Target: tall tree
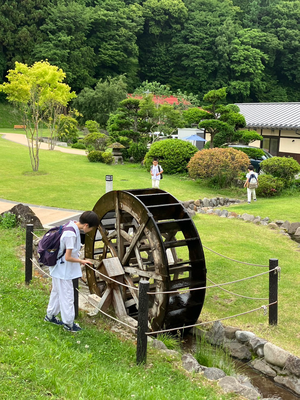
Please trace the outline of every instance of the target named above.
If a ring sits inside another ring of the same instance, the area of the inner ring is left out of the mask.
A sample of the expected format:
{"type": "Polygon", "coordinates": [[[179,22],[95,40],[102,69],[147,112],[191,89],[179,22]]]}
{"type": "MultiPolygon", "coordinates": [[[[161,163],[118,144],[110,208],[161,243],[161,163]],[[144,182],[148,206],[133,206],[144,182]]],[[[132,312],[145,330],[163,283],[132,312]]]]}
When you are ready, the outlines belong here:
{"type": "Polygon", "coordinates": [[[47,16],[47,6],[51,0],[4,0],[0,2],[0,81],[3,81],[7,68],[13,68],[16,61],[31,64],[34,60],[32,52],[35,44],[42,42],[43,38],[40,28],[47,16]]]}
{"type": "Polygon", "coordinates": [[[112,78],[110,77],[104,80],[100,79],[97,83],[94,89],[90,88],[86,88],[82,90],[74,101],[73,104],[84,117],[80,119],[83,123],[88,120],[95,120],[100,124],[101,128],[105,128],[110,114],[118,108],[120,101],[126,98],[127,94],[127,83],[124,75],[112,78]]]}
{"type": "Polygon", "coordinates": [[[9,101],[15,103],[22,111],[26,128],[26,133],[31,163],[33,171],[38,171],[39,165],[39,125],[42,120],[49,118],[49,111],[53,118],[55,113],[60,111],[58,105],[67,106],[68,102],[77,95],[71,91],[69,86],[62,81],[65,79],[65,73],[60,69],[46,61],[35,62],[31,68],[25,64],[16,62],[15,69],[8,72],[7,79],[9,81],[0,85],[0,90],[6,94],[9,101]]]}

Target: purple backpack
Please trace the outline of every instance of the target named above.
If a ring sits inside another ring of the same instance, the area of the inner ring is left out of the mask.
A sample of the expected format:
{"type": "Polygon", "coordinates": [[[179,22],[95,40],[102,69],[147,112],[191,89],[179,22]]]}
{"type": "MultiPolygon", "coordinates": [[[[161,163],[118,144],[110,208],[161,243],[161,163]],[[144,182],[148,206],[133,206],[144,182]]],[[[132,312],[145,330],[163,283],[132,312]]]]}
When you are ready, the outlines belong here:
{"type": "Polygon", "coordinates": [[[66,225],[62,225],[57,227],[52,228],[48,231],[45,234],[38,244],[38,250],[37,250],[39,262],[46,266],[56,266],[57,260],[63,257],[66,251],[65,249],[63,253],[58,259],[58,255],[60,244],[60,239],[64,231],[72,231],[76,234],[74,227],[66,227],[66,225]]]}

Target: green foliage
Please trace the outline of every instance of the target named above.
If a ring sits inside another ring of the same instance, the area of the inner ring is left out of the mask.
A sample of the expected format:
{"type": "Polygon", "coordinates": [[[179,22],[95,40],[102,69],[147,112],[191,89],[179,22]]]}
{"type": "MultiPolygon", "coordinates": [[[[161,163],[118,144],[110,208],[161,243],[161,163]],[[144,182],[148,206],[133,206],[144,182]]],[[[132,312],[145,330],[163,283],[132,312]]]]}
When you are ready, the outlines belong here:
{"type": "Polygon", "coordinates": [[[157,340],[158,340],[164,343],[166,347],[170,350],[180,351],[180,337],[173,335],[172,335],[169,333],[163,333],[157,335],[157,340]]]}
{"type": "Polygon", "coordinates": [[[230,186],[238,175],[240,171],[246,170],[246,169],[249,164],[249,159],[247,155],[239,151],[232,148],[216,148],[212,149],[198,151],[191,159],[188,165],[190,176],[195,179],[207,179],[220,187],[230,186]]]}
{"type": "Polygon", "coordinates": [[[280,195],[284,187],[284,180],[275,177],[271,175],[266,174],[262,174],[261,176],[260,174],[258,181],[259,185],[257,189],[256,190],[257,195],[263,197],[270,197],[278,195],[280,195]]]}
{"type": "Polygon", "coordinates": [[[90,133],[99,132],[99,130],[100,126],[98,122],[93,120],[89,120],[85,122],[85,126],[88,130],[90,133]]]}
{"type": "Polygon", "coordinates": [[[92,132],[94,133],[90,133],[83,138],[83,141],[86,146],[95,150],[99,150],[103,151],[105,150],[108,138],[108,136],[102,133],[98,132],[92,132]]]}
{"type": "Polygon", "coordinates": [[[237,131],[235,136],[239,143],[243,144],[248,145],[253,142],[259,140],[263,140],[263,137],[256,132],[257,131],[240,130],[238,131],[237,131]]]}
{"type": "Polygon", "coordinates": [[[79,149],[86,149],[86,145],[83,143],[78,141],[78,142],[75,143],[71,145],[72,148],[79,149]]]}
{"type": "Polygon", "coordinates": [[[106,164],[112,164],[112,163],[114,160],[112,153],[113,152],[103,152],[102,155],[102,162],[106,164]]]}
{"type": "Polygon", "coordinates": [[[260,159],[264,154],[263,150],[258,148],[254,148],[240,147],[232,147],[235,148],[237,150],[241,151],[246,154],[247,154],[249,158],[256,159],[260,159]]]}
{"type": "Polygon", "coordinates": [[[132,143],[129,148],[128,151],[129,158],[130,157],[132,157],[134,162],[141,162],[144,158],[146,154],[148,151],[146,144],[142,143],[132,143]]]}
{"type": "Polygon", "coordinates": [[[198,337],[196,343],[196,348],[195,357],[199,364],[205,366],[209,368],[218,368],[223,370],[228,376],[236,374],[236,368],[234,362],[228,352],[223,348],[219,346],[212,346],[206,339],[204,335],[202,335],[199,340],[198,337]]]}
{"type": "Polygon", "coordinates": [[[116,111],[121,101],[126,98],[127,90],[126,76],[122,75],[114,78],[108,77],[104,80],[100,79],[97,83],[94,89],[87,87],[82,90],[74,102],[74,106],[84,115],[80,120],[81,123],[87,120],[94,120],[101,125],[99,126],[105,127],[109,118],[110,114],[116,111]]]}
{"type": "Polygon", "coordinates": [[[281,178],[284,182],[287,187],[296,174],[300,172],[300,166],[298,162],[294,159],[290,157],[272,157],[272,158],[265,160],[261,163],[261,167],[265,173],[273,175],[274,177],[281,178]]]}
{"type": "Polygon", "coordinates": [[[168,139],[161,141],[157,142],[151,145],[150,149],[146,155],[144,161],[146,167],[149,171],[154,157],[157,157],[165,173],[170,174],[182,173],[187,171],[187,165],[190,159],[198,150],[197,148],[190,143],[182,140],[176,139],[168,139]]]}
{"type": "Polygon", "coordinates": [[[2,215],[0,215],[0,226],[6,229],[10,229],[16,227],[17,225],[17,218],[15,214],[8,212],[6,212],[2,215]]]}
{"type": "Polygon", "coordinates": [[[66,142],[69,144],[76,143],[78,139],[79,135],[78,127],[78,123],[76,119],[69,115],[60,115],[60,116],[57,129],[57,136],[60,141],[66,142]]]}
{"type": "Polygon", "coordinates": [[[106,152],[98,150],[93,150],[89,152],[87,156],[89,161],[92,162],[99,162],[107,164],[111,164],[112,163],[114,159],[111,152],[106,152]]]}
{"type": "Polygon", "coordinates": [[[39,147],[38,143],[39,133],[39,124],[46,121],[51,128],[51,141],[57,120],[62,107],[66,107],[69,101],[77,96],[66,83],[63,83],[66,75],[62,70],[46,61],[34,62],[31,67],[23,63],[15,62],[15,70],[9,70],[7,77],[7,81],[0,85],[0,91],[5,93],[9,102],[15,103],[23,115],[23,126],[24,124],[29,145],[29,152],[33,171],[38,171],[39,165],[39,147]]]}
{"type": "Polygon", "coordinates": [[[102,162],[103,158],[102,157],[103,152],[98,150],[93,150],[88,153],[87,157],[90,162],[102,162]]]}

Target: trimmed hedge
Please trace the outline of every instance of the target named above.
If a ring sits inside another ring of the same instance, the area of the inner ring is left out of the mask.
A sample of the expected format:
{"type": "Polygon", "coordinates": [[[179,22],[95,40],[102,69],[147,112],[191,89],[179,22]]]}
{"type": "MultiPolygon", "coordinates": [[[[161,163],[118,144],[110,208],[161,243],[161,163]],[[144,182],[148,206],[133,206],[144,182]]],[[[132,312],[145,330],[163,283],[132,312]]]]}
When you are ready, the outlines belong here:
{"type": "Polygon", "coordinates": [[[278,195],[281,193],[284,187],[284,182],[282,179],[271,176],[273,175],[264,174],[263,175],[259,175],[258,181],[259,185],[257,189],[256,190],[257,195],[263,197],[270,197],[278,195]]]}
{"type": "Polygon", "coordinates": [[[249,165],[249,159],[246,154],[233,148],[213,148],[211,149],[205,149],[197,152],[191,159],[188,165],[190,176],[195,179],[201,178],[210,180],[214,184],[218,185],[220,187],[225,187],[231,185],[238,176],[241,171],[245,171],[249,165]]]}
{"type": "Polygon", "coordinates": [[[144,164],[149,171],[154,157],[157,157],[160,165],[161,165],[165,173],[170,174],[182,173],[187,172],[187,165],[192,156],[199,150],[189,142],[178,139],[168,139],[159,141],[151,145],[150,149],[146,155],[144,160],[144,164]]]}
{"type": "Polygon", "coordinates": [[[293,180],[295,175],[300,172],[300,166],[298,162],[294,159],[290,157],[272,157],[272,158],[265,160],[261,163],[261,167],[265,173],[281,179],[285,181],[285,186],[289,186],[289,182],[293,180]]]}

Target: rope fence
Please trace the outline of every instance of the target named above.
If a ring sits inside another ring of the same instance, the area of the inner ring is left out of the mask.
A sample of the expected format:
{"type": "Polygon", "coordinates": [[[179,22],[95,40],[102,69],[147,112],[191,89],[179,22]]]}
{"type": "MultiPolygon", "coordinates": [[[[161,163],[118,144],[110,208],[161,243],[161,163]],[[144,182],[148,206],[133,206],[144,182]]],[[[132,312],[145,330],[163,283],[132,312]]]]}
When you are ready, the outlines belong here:
{"type": "MultiPolygon", "coordinates": [[[[278,315],[278,280],[281,269],[278,265],[278,259],[269,259],[269,266],[265,265],[255,264],[239,261],[223,255],[213,250],[203,246],[206,249],[222,257],[235,262],[247,265],[268,268],[268,271],[240,279],[222,283],[216,283],[207,277],[207,279],[212,285],[190,288],[181,290],[163,291],[149,291],[149,280],[140,277],[139,286],[129,285],[116,280],[104,274],[86,262],[85,266],[91,269],[96,274],[100,275],[103,279],[125,287],[130,290],[135,290],[138,294],[138,327],[133,326],[128,324],[123,321],[108,314],[89,300],[89,298],[78,289],[78,278],[76,287],[73,279],[74,293],[74,305],[76,310],[76,298],[75,293],[77,293],[77,311],[78,309],[78,294],[81,296],[98,311],[107,317],[128,328],[137,333],[137,364],[145,362],[147,345],[147,336],[160,334],[173,331],[183,331],[195,327],[211,324],[217,321],[223,321],[229,319],[236,318],[240,316],[263,310],[265,316],[269,308],[269,325],[277,325],[278,315]],[[198,323],[190,325],[148,332],[148,312],[149,296],[164,294],[166,295],[181,294],[194,291],[218,288],[232,295],[243,298],[253,300],[268,300],[268,298],[249,297],[226,290],[223,286],[234,284],[269,274],[269,304],[260,306],[260,307],[230,316],[225,317],[212,321],[198,323]]],[[[32,279],[32,267],[33,265],[45,275],[50,278],[52,277],[33,259],[33,236],[40,239],[33,231],[33,225],[29,224],[26,227],[26,243],[25,266],[25,281],[28,285],[32,279]]]]}

